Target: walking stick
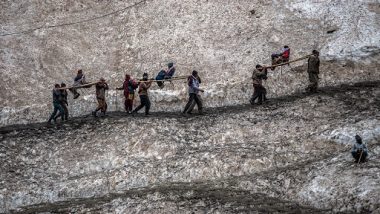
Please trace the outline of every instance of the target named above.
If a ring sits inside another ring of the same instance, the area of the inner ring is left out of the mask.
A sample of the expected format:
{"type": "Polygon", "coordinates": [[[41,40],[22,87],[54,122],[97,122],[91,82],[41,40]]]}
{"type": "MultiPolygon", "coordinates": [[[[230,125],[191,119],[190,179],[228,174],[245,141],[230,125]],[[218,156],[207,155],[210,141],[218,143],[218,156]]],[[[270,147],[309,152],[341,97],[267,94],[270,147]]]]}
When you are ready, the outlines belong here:
{"type": "Polygon", "coordinates": [[[358,162],[359,165],[360,162],[362,157],[363,151],[362,149],[360,155],[358,162]]]}

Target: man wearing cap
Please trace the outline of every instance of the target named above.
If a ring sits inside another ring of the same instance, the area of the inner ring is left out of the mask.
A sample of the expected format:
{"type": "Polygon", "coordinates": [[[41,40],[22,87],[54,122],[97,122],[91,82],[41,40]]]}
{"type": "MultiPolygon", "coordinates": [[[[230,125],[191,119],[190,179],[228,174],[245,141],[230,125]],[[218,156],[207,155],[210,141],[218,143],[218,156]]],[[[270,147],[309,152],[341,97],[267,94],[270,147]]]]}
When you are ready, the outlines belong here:
{"type": "Polygon", "coordinates": [[[202,102],[199,96],[199,92],[203,92],[205,91],[199,88],[198,72],[195,69],[192,73],[192,75],[188,77],[189,95],[189,99],[184,109],[183,114],[186,115],[187,115],[190,107],[193,101],[195,101],[197,105],[199,114],[203,114],[202,108],[203,110],[202,102]]]}
{"type": "Polygon", "coordinates": [[[152,82],[152,80],[148,81],[148,75],[149,74],[145,73],[143,74],[143,78],[139,85],[139,89],[138,91],[140,99],[141,104],[133,110],[133,113],[136,113],[145,106],[145,115],[148,117],[151,104],[151,103],[148,96],[148,90],[151,86],[152,82]]]}
{"type": "Polygon", "coordinates": [[[309,80],[310,84],[309,85],[306,89],[307,92],[313,93],[317,92],[318,84],[319,76],[318,78],[320,63],[319,57],[319,53],[317,50],[313,50],[311,55],[308,60],[308,68],[307,73],[308,71],[309,80]]]}
{"type": "Polygon", "coordinates": [[[258,64],[252,73],[252,82],[254,89],[254,93],[251,98],[250,101],[251,104],[254,105],[256,99],[258,99],[258,103],[256,104],[262,104],[264,98],[266,93],[266,90],[262,84],[262,80],[266,78],[267,74],[267,68],[265,68],[262,66],[258,64]]]}
{"type": "Polygon", "coordinates": [[[55,124],[58,117],[61,117],[62,121],[64,120],[64,111],[61,105],[61,99],[62,99],[61,95],[60,86],[59,84],[55,84],[55,87],[52,92],[53,98],[53,104],[54,108],[53,112],[50,117],[48,121],[48,124],[51,124],[51,122],[53,119],[55,124]],[[60,114],[56,115],[58,111],[59,113],[60,114]]]}
{"type": "Polygon", "coordinates": [[[97,112],[100,110],[102,114],[102,116],[105,116],[107,108],[107,104],[105,100],[105,91],[109,89],[108,85],[105,80],[104,78],[101,78],[99,82],[96,85],[96,96],[98,103],[98,107],[92,113],[92,114],[95,118],[97,116],[97,112]]]}

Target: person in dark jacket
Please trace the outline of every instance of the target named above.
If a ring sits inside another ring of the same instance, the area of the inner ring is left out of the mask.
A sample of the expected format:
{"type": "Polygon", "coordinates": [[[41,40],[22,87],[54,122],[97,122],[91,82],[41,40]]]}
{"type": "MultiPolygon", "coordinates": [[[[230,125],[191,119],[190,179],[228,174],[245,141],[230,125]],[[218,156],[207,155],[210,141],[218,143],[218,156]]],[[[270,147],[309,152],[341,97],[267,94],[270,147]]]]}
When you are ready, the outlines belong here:
{"type": "Polygon", "coordinates": [[[152,82],[152,80],[149,81],[148,79],[148,75],[149,74],[145,73],[143,74],[143,78],[139,85],[139,89],[138,91],[140,99],[141,104],[137,107],[135,109],[132,113],[136,113],[145,106],[145,115],[148,117],[151,104],[148,94],[148,90],[151,86],[152,82]]]}
{"type": "Polygon", "coordinates": [[[53,119],[55,124],[58,117],[61,117],[62,121],[64,120],[64,111],[61,105],[61,101],[62,97],[61,94],[60,85],[59,84],[55,84],[55,88],[52,90],[53,100],[53,105],[54,109],[53,112],[50,117],[48,121],[48,124],[51,124],[51,122],[53,119]],[[57,112],[59,112],[58,116],[57,113],[57,112]]]}
{"type": "MultiPolygon", "coordinates": [[[[174,76],[175,72],[175,70],[174,63],[170,62],[169,64],[168,62],[168,69],[166,70],[161,70],[156,77],[156,80],[166,80],[170,79],[174,76]]],[[[164,82],[162,81],[157,81],[157,85],[161,88],[165,87],[164,86],[164,82]]]]}
{"type": "Polygon", "coordinates": [[[199,114],[203,114],[202,108],[203,109],[202,101],[199,96],[199,92],[203,92],[205,91],[199,88],[198,72],[194,70],[192,73],[192,75],[188,77],[189,95],[189,99],[184,109],[183,114],[186,115],[193,101],[195,101],[197,105],[199,114]]]}
{"type": "Polygon", "coordinates": [[[135,90],[138,86],[138,84],[133,80],[129,74],[126,74],[125,76],[125,80],[122,87],[118,88],[115,89],[120,90],[124,90],[125,102],[124,101],[125,110],[130,114],[132,113],[135,90]]]}
{"type": "MultiPolygon", "coordinates": [[[[196,104],[195,100],[193,100],[193,101],[186,113],[188,114],[192,114],[192,110],[193,110],[196,104]]],[[[203,83],[202,82],[201,78],[200,78],[198,74],[197,77],[199,84],[203,83]]],[[[198,93],[198,97],[203,104],[202,98],[198,93]]]]}
{"type": "Polygon", "coordinates": [[[313,50],[311,55],[308,60],[308,70],[307,70],[309,78],[310,83],[309,85],[306,89],[307,92],[313,93],[317,92],[318,84],[319,76],[318,78],[319,72],[320,62],[319,57],[319,53],[317,50],[313,50]]]}
{"type": "Polygon", "coordinates": [[[362,139],[359,135],[357,135],[355,136],[356,142],[353,147],[351,151],[351,153],[353,157],[354,158],[356,163],[361,163],[366,161],[367,159],[368,154],[368,150],[365,144],[363,144],[362,139]]]}
{"type": "Polygon", "coordinates": [[[98,103],[98,105],[96,109],[92,113],[95,118],[97,116],[97,112],[100,110],[102,114],[102,116],[105,116],[107,108],[107,104],[105,98],[105,91],[109,89],[108,85],[105,80],[104,78],[101,78],[99,82],[95,85],[96,87],[96,96],[98,103]]]}
{"type": "Polygon", "coordinates": [[[255,104],[255,100],[258,99],[258,103],[256,104],[262,104],[263,100],[266,99],[266,90],[264,86],[262,84],[263,79],[265,79],[267,75],[267,68],[264,67],[258,64],[252,73],[252,82],[254,89],[254,93],[251,98],[250,101],[250,102],[253,106],[255,104]]]}
{"type": "Polygon", "coordinates": [[[64,111],[64,118],[67,122],[69,114],[68,107],[68,94],[66,89],[63,89],[67,86],[66,85],[65,83],[61,83],[61,105],[64,111]]]}

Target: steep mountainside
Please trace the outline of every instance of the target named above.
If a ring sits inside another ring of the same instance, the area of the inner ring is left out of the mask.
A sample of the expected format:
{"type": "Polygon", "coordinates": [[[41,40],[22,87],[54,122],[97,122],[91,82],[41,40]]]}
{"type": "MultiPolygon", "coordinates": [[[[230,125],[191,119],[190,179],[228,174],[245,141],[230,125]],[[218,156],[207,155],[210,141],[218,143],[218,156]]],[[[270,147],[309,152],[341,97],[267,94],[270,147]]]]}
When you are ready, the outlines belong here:
{"type": "Polygon", "coordinates": [[[309,97],[301,94],[275,99],[261,107],[241,106],[210,109],[206,115],[188,118],[172,113],[156,113],[148,118],[141,116],[127,117],[121,112],[112,114],[105,119],[77,118],[65,124],[59,129],[38,124],[1,129],[0,162],[0,212],[31,213],[37,212],[80,213],[225,213],[311,212],[315,213],[338,212],[380,212],[380,127],[379,106],[380,82],[373,82],[341,87],[323,88],[323,92],[309,97]],[[362,164],[354,163],[349,152],[356,133],[361,134],[370,151],[369,161],[362,164]]]}

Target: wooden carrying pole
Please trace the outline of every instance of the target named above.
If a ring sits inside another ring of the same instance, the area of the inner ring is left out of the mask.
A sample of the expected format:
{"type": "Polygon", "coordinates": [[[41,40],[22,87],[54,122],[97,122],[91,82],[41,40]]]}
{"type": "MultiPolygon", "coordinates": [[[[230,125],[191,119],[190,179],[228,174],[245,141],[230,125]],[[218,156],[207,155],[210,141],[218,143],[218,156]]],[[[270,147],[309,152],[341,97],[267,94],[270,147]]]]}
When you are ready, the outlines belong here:
{"type": "Polygon", "coordinates": [[[285,65],[289,65],[288,64],[303,60],[308,58],[312,55],[308,55],[297,59],[282,63],[269,66],[269,65],[264,66],[264,68],[273,68],[285,65]]]}
{"type": "Polygon", "coordinates": [[[83,88],[87,86],[91,86],[96,84],[100,82],[92,82],[94,83],[89,83],[81,85],[75,86],[71,86],[69,87],[57,88],[63,90],[68,89],[83,88]]]}
{"type": "Polygon", "coordinates": [[[141,80],[137,81],[138,83],[147,82],[162,82],[166,81],[179,80],[186,79],[189,77],[187,76],[181,76],[177,77],[174,77],[169,79],[157,80],[149,80],[145,81],[141,80]]]}

